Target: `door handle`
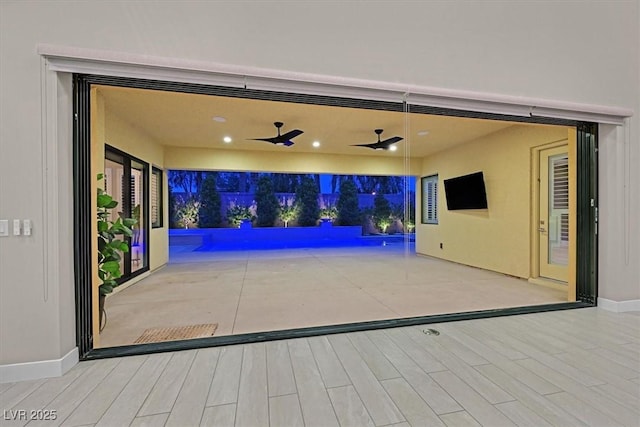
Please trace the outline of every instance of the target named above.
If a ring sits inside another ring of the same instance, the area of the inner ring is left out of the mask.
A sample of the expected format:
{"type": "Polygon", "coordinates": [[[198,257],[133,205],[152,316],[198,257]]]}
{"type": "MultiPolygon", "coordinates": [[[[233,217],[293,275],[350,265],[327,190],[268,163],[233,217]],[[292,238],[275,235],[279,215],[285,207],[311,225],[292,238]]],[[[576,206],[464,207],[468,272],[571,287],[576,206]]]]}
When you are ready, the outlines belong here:
{"type": "Polygon", "coordinates": [[[545,229],[541,227],[541,228],[538,229],[539,232],[546,232],[546,229],[545,229]]]}

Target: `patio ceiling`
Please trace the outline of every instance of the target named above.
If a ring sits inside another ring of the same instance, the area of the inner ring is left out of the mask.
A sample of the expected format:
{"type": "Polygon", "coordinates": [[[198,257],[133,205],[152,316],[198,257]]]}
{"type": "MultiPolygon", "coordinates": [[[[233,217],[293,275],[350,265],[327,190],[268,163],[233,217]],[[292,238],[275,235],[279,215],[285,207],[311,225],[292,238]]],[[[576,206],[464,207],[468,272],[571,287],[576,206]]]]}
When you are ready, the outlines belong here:
{"type": "Polygon", "coordinates": [[[510,126],[534,126],[527,124],[516,124],[509,122],[419,114],[410,114],[405,129],[405,113],[394,112],[235,98],[105,86],[99,86],[98,91],[103,97],[108,111],[133,124],[164,146],[210,148],[229,150],[243,150],[376,156],[402,156],[409,147],[409,156],[420,158],[441,150],[479,138],[510,126]],[[299,128],[305,132],[294,139],[295,145],[286,147],[248,139],[272,137],[278,134],[274,125],[276,121],[284,122],[282,133],[299,128]],[[379,151],[350,145],[377,142],[374,130],[378,128],[384,129],[382,139],[398,136],[405,138],[397,144],[398,151],[379,151]],[[223,141],[225,135],[232,138],[231,144],[223,141]],[[216,121],[213,117],[223,117],[225,122],[216,121]],[[315,148],[311,145],[318,140],[320,147],[315,148]]]}

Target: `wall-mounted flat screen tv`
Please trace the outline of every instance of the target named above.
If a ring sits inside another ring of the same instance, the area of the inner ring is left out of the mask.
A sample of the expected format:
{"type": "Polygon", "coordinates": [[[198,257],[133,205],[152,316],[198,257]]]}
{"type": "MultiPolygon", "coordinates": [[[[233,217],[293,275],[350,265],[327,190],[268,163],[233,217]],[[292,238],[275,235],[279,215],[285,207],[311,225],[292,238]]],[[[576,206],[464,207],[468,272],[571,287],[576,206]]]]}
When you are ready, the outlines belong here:
{"type": "Polygon", "coordinates": [[[483,209],[488,208],[483,172],[478,172],[471,174],[444,180],[444,185],[448,210],[483,209]]]}

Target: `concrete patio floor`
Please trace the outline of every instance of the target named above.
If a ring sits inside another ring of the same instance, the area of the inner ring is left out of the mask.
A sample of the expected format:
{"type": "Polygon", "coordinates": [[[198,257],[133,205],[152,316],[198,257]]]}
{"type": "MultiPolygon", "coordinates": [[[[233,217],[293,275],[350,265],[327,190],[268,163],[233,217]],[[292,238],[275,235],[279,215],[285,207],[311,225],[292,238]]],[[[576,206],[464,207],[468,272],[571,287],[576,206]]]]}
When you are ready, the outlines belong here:
{"type": "Polygon", "coordinates": [[[195,247],[171,247],[170,264],[139,282],[109,297],[106,303],[108,322],[100,337],[100,347],[107,347],[131,344],[148,328],[183,326],[206,323],[218,323],[215,336],[438,314],[564,302],[568,299],[566,292],[531,284],[526,281],[501,274],[437,259],[418,256],[408,247],[397,244],[389,246],[207,252],[194,251],[195,247]]]}

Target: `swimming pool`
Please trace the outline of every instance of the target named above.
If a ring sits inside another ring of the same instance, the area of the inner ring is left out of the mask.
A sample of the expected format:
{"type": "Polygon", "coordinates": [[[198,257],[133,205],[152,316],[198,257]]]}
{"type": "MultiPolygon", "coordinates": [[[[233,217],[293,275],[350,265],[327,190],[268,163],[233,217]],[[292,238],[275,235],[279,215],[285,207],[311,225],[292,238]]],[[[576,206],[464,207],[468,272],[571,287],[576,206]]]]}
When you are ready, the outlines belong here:
{"type": "Polygon", "coordinates": [[[233,241],[210,241],[197,248],[196,251],[223,251],[246,250],[285,249],[334,247],[338,248],[351,247],[366,247],[387,246],[392,245],[397,247],[401,247],[406,243],[413,247],[415,243],[414,235],[371,235],[352,238],[337,239],[333,238],[298,239],[299,240],[281,239],[259,240],[244,239],[233,241]]]}

